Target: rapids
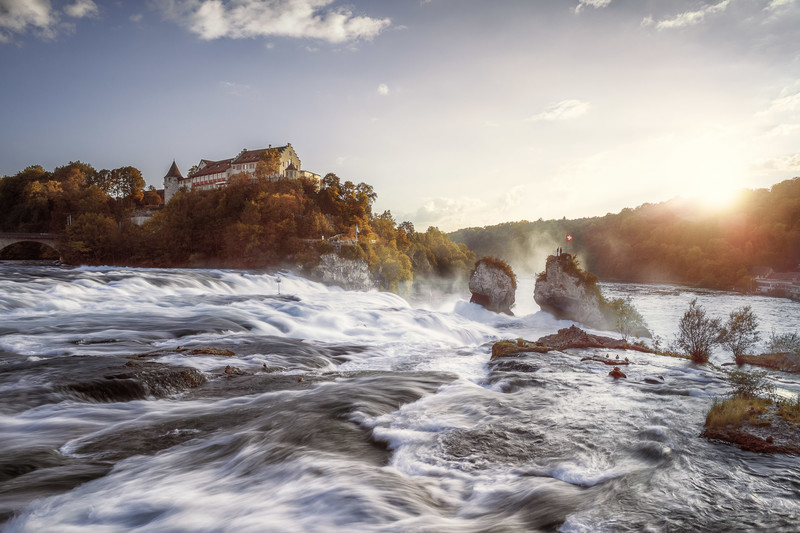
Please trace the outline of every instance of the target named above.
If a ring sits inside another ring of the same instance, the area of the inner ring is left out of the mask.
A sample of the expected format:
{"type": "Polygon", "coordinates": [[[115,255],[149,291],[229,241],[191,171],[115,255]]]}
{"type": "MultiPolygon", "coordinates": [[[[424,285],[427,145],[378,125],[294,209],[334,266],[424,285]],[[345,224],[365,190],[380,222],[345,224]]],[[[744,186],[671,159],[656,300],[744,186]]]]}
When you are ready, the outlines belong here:
{"type": "MultiPolygon", "coordinates": [[[[493,314],[467,302],[469,294],[437,295],[411,302],[390,293],[342,291],[290,275],[248,271],[69,268],[0,263],[0,531],[254,531],[292,532],[487,531],[797,531],[800,512],[800,457],[746,453],[733,446],[699,438],[707,410],[727,390],[719,370],[679,359],[629,352],[628,380],[612,381],[605,365],[580,360],[603,350],[570,350],[530,356],[524,369],[498,370],[488,364],[492,342],[506,338],[535,339],[572,324],[541,312],[533,301],[533,279],[520,279],[514,317],[493,314]],[[149,388],[140,387],[124,373],[134,370],[161,380],[149,388]],[[200,347],[232,351],[232,357],[192,352],[200,347]]],[[[799,302],[661,285],[602,284],[606,297],[629,296],[655,333],[669,342],[690,299],[696,296],[711,314],[721,316],[749,304],[760,319],[762,336],[794,331],[800,321],[799,302]]],[[[774,380],[786,395],[800,393],[800,379],[775,373],[774,380]]],[[[717,349],[711,361],[721,366],[733,357],[717,349]]]]}

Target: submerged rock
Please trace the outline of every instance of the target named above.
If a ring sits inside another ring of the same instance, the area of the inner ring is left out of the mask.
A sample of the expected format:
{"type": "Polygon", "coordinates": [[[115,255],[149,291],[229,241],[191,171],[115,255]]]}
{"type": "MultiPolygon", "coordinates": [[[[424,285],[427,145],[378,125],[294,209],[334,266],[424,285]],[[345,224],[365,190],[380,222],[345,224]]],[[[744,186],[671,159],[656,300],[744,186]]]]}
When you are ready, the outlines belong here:
{"type": "Polygon", "coordinates": [[[198,386],[206,382],[206,377],[202,372],[194,368],[178,366],[173,366],[152,362],[139,362],[129,361],[124,366],[125,370],[87,381],[69,384],[67,388],[95,401],[106,402],[130,401],[153,397],[160,398],[170,396],[198,386]]]}
{"type": "Polygon", "coordinates": [[[475,265],[469,281],[469,289],[472,293],[471,302],[476,303],[491,311],[513,315],[511,308],[515,302],[516,281],[515,276],[509,265],[503,261],[492,257],[482,257],[475,265]]]}

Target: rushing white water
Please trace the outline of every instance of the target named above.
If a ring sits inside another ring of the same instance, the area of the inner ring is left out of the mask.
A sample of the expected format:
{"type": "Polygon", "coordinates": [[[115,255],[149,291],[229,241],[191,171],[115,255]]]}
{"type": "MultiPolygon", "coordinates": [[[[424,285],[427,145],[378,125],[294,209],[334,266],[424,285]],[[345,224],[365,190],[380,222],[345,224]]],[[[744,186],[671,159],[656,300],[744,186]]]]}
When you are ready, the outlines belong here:
{"type": "MultiPolygon", "coordinates": [[[[487,365],[492,342],[505,338],[537,338],[572,324],[539,311],[532,299],[533,279],[520,280],[514,317],[493,314],[467,302],[468,293],[410,303],[394,294],[347,292],[282,273],[280,287],[272,274],[238,271],[95,268],[68,269],[0,264],[0,527],[5,531],[498,531],[794,531],[800,510],[800,463],[797,457],[760,455],[699,438],[708,407],[727,390],[719,371],[682,360],[629,351],[628,380],[612,381],[605,365],[579,360],[597,351],[577,349],[529,356],[526,368],[499,370],[487,365]],[[232,351],[234,356],[191,353],[198,347],[232,351]],[[149,389],[136,388],[135,380],[155,380],[149,389]],[[154,373],[129,378],[131,368],[154,373]],[[163,378],[163,368],[178,370],[163,378]]],[[[662,286],[603,284],[607,297],[629,296],[657,335],[669,342],[689,301],[695,297],[713,314],[721,316],[749,304],[761,321],[762,336],[793,331],[800,320],[800,304],[786,300],[662,286]]],[[[794,375],[774,375],[777,384],[789,393],[800,390],[794,375]]],[[[716,363],[732,360],[721,348],[713,356],[716,363]]]]}

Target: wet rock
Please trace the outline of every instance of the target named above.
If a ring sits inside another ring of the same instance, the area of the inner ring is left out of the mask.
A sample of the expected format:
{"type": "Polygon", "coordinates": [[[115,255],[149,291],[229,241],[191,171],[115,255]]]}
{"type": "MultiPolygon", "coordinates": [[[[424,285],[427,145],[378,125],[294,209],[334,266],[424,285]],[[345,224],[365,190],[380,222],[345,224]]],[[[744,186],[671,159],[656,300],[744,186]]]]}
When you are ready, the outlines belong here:
{"type": "Polygon", "coordinates": [[[626,378],[627,378],[627,375],[622,372],[619,367],[614,367],[613,370],[607,374],[615,379],[626,378]]]}
{"type": "Polygon", "coordinates": [[[731,427],[725,428],[706,428],[701,436],[710,440],[717,440],[737,445],[741,450],[763,453],[777,453],[793,455],[800,455],[800,445],[798,442],[796,433],[793,443],[785,441],[777,443],[775,437],[770,435],[765,438],[754,434],[746,427],[735,428],[731,427]]]}
{"type": "Polygon", "coordinates": [[[491,257],[483,257],[476,263],[469,281],[469,289],[472,293],[471,302],[476,303],[491,311],[513,315],[511,308],[515,302],[516,280],[511,268],[504,261],[491,257]]]}
{"type": "Polygon", "coordinates": [[[346,259],[334,254],[325,254],[320,257],[320,261],[318,265],[311,270],[310,276],[326,284],[339,286],[348,290],[361,290],[366,291],[374,288],[375,284],[371,276],[367,262],[363,260],[346,259]]]}
{"type": "Polygon", "coordinates": [[[533,342],[525,340],[520,338],[514,341],[506,340],[496,342],[492,347],[492,351],[491,360],[506,357],[510,357],[520,353],[528,352],[545,353],[551,349],[547,346],[543,346],[533,342]]]}
{"type": "MultiPolygon", "coordinates": [[[[633,350],[648,353],[658,353],[641,345],[631,345],[619,339],[589,334],[574,325],[568,328],[562,328],[556,334],[542,337],[535,342],[522,339],[497,341],[492,347],[491,361],[495,362],[502,358],[517,357],[521,354],[530,353],[544,353],[554,350],[561,351],[571,348],[577,348],[582,349],[595,348],[633,350]]],[[[580,361],[597,361],[609,365],[622,366],[631,364],[627,357],[621,358],[617,355],[614,359],[599,356],[585,357],[580,361]]]]}
{"type": "Polygon", "coordinates": [[[631,345],[620,339],[616,339],[608,337],[590,334],[579,328],[573,325],[568,328],[562,328],[556,334],[542,337],[535,342],[540,345],[548,346],[552,349],[562,351],[569,348],[595,348],[618,349],[634,350],[647,353],[656,353],[655,351],[637,344],[631,345]]]}
{"type": "Polygon", "coordinates": [[[234,367],[230,365],[227,365],[223,371],[224,374],[229,376],[232,375],[247,375],[248,373],[242,370],[237,367],[234,367]]]}
{"type": "Polygon", "coordinates": [[[591,361],[600,362],[609,366],[614,365],[628,365],[631,363],[626,356],[624,359],[619,359],[619,355],[614,359],[604,357],[596,356],[590,357],[582,357],[581,362],[587,361],[591,361]]]}
{"type": "Polygon", "coordinates": [[[772,353],[774,354],[750,355],[740,355],[737,359],[737,364],[748,364],[790,373],[800,373],[800,353],[772,353]]]}
{"type": "Polygon", "coordinates": [[[93,400],[104,402],[113,402],[139,400],[149,397],[167,397],[198,386],[206,382],[206,376],[198,370],[191,367],[171,366],[153,362],[138,363],[133,361],[129,361],[124,364],[125,371],[119,373],[109,374],[97,379],[92,379],[88,381],[68,384],[66,388],[93,400]]]}
{"type": "Polygon", "coordinates": [[[648,384],[662,384],[664,383],[664,379],[662,376],[658,376],[658,379],[654,378],[648,377],[644,379],[644,382],[648,384]]]}
{"type": "Polygon", "coordinates": [[[197,348],[189,351],[188,355],[211,355],[229,357],[236,355],[233,351],[225,349],[209,348],[197,348]]]}

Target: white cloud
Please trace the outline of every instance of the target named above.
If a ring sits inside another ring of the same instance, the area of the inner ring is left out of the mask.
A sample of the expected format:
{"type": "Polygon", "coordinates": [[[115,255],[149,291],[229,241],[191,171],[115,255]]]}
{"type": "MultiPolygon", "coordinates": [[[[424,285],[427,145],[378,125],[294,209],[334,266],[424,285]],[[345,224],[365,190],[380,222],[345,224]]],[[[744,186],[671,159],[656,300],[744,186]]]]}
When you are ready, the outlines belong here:
{"type": "Polygon", "coordinates": [[[223,81],[220,84],[224,91],[230,95],[235,96],[242,96],[252,88],[247,84],[243,84],[232,82],[223,81]]]}
{"type": "Polygon", "coordinates": [[[602,8],[606,7],[610,4],[612,0],[578,0],[579,2],[577,6],[575,7],[574,11],[577,15],[582,11],[584,7],[589,6],[596,8],[602,8]]]}
{"type": "Polygon", "coordinates": [[[141,22],[143,20],[143,16],[140,12],[139,14],[130,15],[129,20],[135,23],[141,22]]]}
{"type": "Polygon", "coordinates": [[[334,0],[157,0],[157,4],[168,19],[174,20],[203,39],[210,40],[221,38],[285,37],[318,39],[334,43],[339,43],[361,39],[372,39],[391,24],[389,18],[380,19],[357,15],[345,8],[329,8],[334,0]]]}
{"type": "Polygon", "coordinates": [[[769,135],[776,137],[783,137],[788,136],[800,131],[800,124],[779,124],[771,129],[769,135]]]}
{"type": "Polygon", "coordinates": [[[774,159],[763,162],[760,166],[765,169],[778,171],[781,172],[795,172],[800,169],[800,153],[794,154],[774,159]]]}
{"type": "Polygon", "coordinates": [[[69,16],[75,18],[95,17],[99,15],[99,11],[97,6],[93,0],[77,0],[74,4],[69,5],[64,8],[64,12],[69,16]]]}
{"type": "Polygon", "coordinates": [[[416,225],[420,226],[419,231],[423,227],[436,226],[445,231],[454,228],[463,227],[475,219],[476,212],[487,206],[484,201],[476,198],[464,197],[457,198],[435,197],[422,198],[423,204],[417,211],[413,218],[416,225]]]}
{"type": "Polygon", "coordinates": [[[698,10],[681,13],[670,19],[659,21],[656,26],[658,30],[681,28],[696,25],[701,23],[705,20],[706,16],[716,14],[725,11],[730,3],[730,0],[724,0],[716,4],[707,6],[698,10]]]}
{"type": "Polygon", "coordinates": [[[800,92],[793,94],[785,94],[771,102],[770,108],[765,113],[780,113],[778,114],[788,113],[800,110],[800,92]]]}
{"type": "MultiPolygon", "coordinates": [[[[73,29],[73,25],[61,22],[61,14],[51,4],[50,0],[0,0],[0,42],[10,42],[14,35],[29,32],[40,38],[48,40],[55,39],[60,31],[73,29]]],[[[79,0],[64,7],[63,14],[73,18],[82,18],[99,15],[99,11],[95,3],[91,0],[79,0]]]]}
{"type": "Polygon", "coordinates": [[[57,23],[57,17],[50,4],[49,0],[0,0],[0,42],[9,42],[11,34],[22,33],[31,30],[35,31],[40,36],[46,38],[52,38],[56,35],[54,28],[57,23]]]}
{"type": "Polygon", "coordinates": [[[384,96],[388,95],[390,91],[388,86],[387,85],[382,83],[378,86],[377,90],[378,94],[384,96]]]}
{"type": "Polygon", "coordinates": [[[530,118],[529,120],[536,121],[554,121],[575,119],[583,115],[589,110],[590,106],[588,102],[572,99],[567,99],[549,106],[542,112],[530,118]]]}
{"type": "Polygon", "coordinates": [[[766,8],[768,10],[776,10],[793,5],[797,0],[772,0],[766,8]]]}

